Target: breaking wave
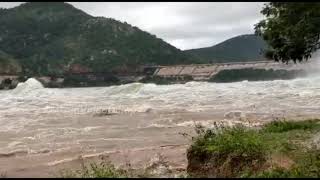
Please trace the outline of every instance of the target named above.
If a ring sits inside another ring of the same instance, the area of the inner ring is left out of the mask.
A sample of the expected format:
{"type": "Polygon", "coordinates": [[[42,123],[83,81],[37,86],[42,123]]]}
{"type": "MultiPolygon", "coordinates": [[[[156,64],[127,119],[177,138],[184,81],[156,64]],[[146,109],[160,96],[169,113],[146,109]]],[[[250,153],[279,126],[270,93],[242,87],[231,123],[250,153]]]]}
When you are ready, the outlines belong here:
{"type": "Polygon", "coordinates": [[[16,95],[26,95],[35,91],[40,90],[38,89],[43,89],[44,87],[41,82],[40,82],[37,80],[33,78],[29,78],[28,80],[22,83],[19,83],[16,88],[12,90],[12,93],[16,95]]]}
{"type": "Polygon", "coordinates": [[[110,95],[125,95],[134,94],[138,93],[140,89],[144,87],[144,84],[142,83],[130,83],[132,84],[128,84],[117,86],[113,86],[108,89],[109,90],[108,93],[110,95]]]}
{"type": "MultiPolygon", "coordinates": [[[[192,127],[196,122],[209,127],[214,126],[214,119],[228,125],[247,122],[255,126],[255,119],[267,120],[273,117],[281,117],[285,115],[300,117],[308,115],[312,117],[319,117],[320,101],[320,76],[290,80],[283,80],[252,82],[247,81],[231,83],[189,82],[185,84],[162,85],[137,83],[116,86],[83,88],[44,88],[40,82],[33,78],[19,84],[16,89],[5,91],[0,91],[0,132],[1,136],[0,143],[0,158],[4,158],[46,153],[54,153],[60,151],[69,151],[62,148],[78,149],[83,148],[89,152],[97,150],[97,154],[101,149],[114,148],[117,142],[104,143],[96,142],[102,138],[128,138],[137,139],[147,137],[159,132],[166,134],[178,130],[192,127]]],[[[139,143],[135,141],[130,145],[139,143]]]]}

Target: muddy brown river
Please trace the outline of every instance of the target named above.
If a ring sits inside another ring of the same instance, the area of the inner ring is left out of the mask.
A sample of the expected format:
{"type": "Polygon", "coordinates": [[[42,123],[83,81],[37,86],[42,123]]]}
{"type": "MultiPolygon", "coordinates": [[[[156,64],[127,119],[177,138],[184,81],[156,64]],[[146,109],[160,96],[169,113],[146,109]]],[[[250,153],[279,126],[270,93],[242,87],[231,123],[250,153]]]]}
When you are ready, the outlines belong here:
{"type": "Polygon", "coordinates": [[[41,84],[34,79],[30,79],[13,90],[0,91],[0,172],[9,177],[57,177],[57,172],[62,169],[79,167],[79,157],[94,161],[105,155],[115,164],[119,166],[129,162],[135,167],[139,168],[144,167],[160,155],[165,157],[170,165],[177,169],[184,169],[187,163],[186,150],[191,141],[182,133],[194,135],[194,126],[199,123],[207,127],[212,127],[215,121],[229,125],[240,123],[250,126],[256,126],[277,118],[292,118],[297,119],[320,118],[320,76],[289,80],[282,80],[258,82],[217,83],[199,82],[190,82],[185,84],[163,85],[133,83],[125,85],[107,87],[56,89],[43,88],[41,84]]]}

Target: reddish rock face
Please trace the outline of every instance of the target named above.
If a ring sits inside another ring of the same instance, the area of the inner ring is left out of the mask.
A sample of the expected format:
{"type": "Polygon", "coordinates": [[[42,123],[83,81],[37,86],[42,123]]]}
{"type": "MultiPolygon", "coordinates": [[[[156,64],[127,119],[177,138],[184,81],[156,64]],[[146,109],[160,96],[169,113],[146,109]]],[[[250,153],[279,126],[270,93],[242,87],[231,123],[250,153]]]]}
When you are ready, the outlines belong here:
{"type": "Polygon", "coordinates": [[[70,65],[70,66],[68,71],[72,73],[76,73],[79,74],[83,73],[87,73],[91,72],[91,69],[87,67],[83,66],[79,64],[74,64],[70,65]]]}

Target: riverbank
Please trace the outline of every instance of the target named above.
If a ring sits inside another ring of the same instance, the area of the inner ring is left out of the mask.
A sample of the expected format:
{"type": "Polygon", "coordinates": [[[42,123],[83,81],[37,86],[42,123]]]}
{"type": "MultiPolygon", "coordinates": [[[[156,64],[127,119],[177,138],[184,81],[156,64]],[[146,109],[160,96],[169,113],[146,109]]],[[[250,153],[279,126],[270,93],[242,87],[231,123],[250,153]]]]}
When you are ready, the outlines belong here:
{"type": "Polygon", "coordinates": [[[61,174],[62,177],[72,177],[93,178],[104,177],[108,178],[133,177],[176,177],[235,178],[243,177],[276,178],[294,178],[319,177],[320,173],[320,163],[319,136],[320,124],[320,119],[311,119],[313,120],[295,121],[283,121],[279,120],[271,122],[257,128],[250,128],[238,125],[232,127],[220,126],[216,124],[214,128],[207,129],[199,125],[195,128],[197,135],[192,138],[192,143],[189,147],[186,154],[188,162],[187,168],[179,171],[169,166],[163,158],[159,157],[156,162],[143,169],[135,169],[131,168],[129,163],[126,168],[117,168],[110,162],[102,159],[99,163],[94,162],[90,164],[86,164],[82,160],[82,167],[77,171],[66,169],[61,174]]]}
{"type": "Polygon", "coordinates": [[[197,128],[198,135],[194,140],[187,153],[188,163],[187,172],[192,177],[206,177],[237,178],[241,177],[288,178],[320,177],[320,163],[319,136],[320,124],[318,119],[304,121],[275,121],[266,124],[258,129],[246,128],[241,126],[229,127],[217,126],[213,129],[205,129],[201,127],[197,128]]]}

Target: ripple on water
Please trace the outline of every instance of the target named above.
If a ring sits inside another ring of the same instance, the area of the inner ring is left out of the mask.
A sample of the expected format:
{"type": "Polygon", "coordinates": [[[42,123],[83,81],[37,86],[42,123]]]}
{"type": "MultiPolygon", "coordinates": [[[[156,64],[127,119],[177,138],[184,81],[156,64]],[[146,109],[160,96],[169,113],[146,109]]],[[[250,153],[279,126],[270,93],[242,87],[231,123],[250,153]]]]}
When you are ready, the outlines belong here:
{"type": "MultiPolygon", "coordinates": [[[[0,132],[7,132],[15,136],[25,134],[25,139],[22,138],[16,141],[7,140],[8,138],[0,140],[7,142],[11,148],[18,147],[27,141],[35,141],[30,146],[35,146],[36,142],[43,143],[40,139],[59,141],[64,138],[71,138],[80,135],[88,135],[100,132],[102,127],[109,127],[108,117],[99,117],[105,124],[98,124],[82,125],[80,121],[70,120],[75,117],[83,117],[83,115],[92,115],[98,111],[107,109],[117,111],[117,115],[125,114],[133,116],[140,113],[159,114],[162,112],[174,113],[179,112],[196,113],[207,112],[222,113],[222,117],[227,112],[245,112],[252,111],[258,113],[264,113],[263,117],[275,115],[298,114],[305,112],[316,114],[320,108],[320,84],[319,78],[300,78],[302,79],[253,82],[221,83],[197,82],[189,82],[185,84],[165,85],[145,84],[135,83],[117,86],[92,88],[46,89],[34,79],[30,79],[13,90],[4,91],[0,91],[0,132]],[[49,120],[53,120],[51,124],[49,120]]],[[[162,127],[170,126],[190,126],[194,122],[180,122],[165,124],[153,122],[146,125],[162,127]]],[[[234,113],[230,119],[237,120],[236,113],[234,113]]],[[[129,126],[130,122],[126,122],[129,126]]]]}

